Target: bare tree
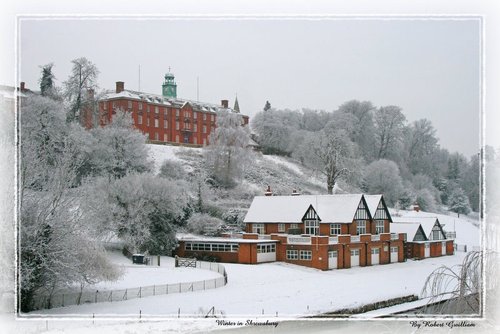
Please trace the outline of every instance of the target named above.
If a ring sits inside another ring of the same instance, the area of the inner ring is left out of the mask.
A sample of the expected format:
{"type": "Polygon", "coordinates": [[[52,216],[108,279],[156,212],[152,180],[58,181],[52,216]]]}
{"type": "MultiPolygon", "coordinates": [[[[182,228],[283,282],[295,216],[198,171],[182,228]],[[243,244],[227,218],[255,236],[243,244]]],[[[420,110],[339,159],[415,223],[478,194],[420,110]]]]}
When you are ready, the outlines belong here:
{"type": "Polygon", "coordinates": [[[204,156],[214,178],[224,187],[233,187],[236,179],[241,178],[245,166],[250,160],[250,151],[248,147],[249,139],[249,133],[248,128],[241,125],[241,115],[228,112],[222,112],[218,114],[216,130],[211,134],[210,143],[204,150],[204,156]]]}
{"type": "Polygon", "coordinates": [[[69,109],[67,115],[67,122],[79,121],[83,106],[86,102],[87,96],[88,98],[87,90],[91,89],[95,91],[97,87],[97,79],[99,71],[94,64],[84,57],[83,57],[72,60],[73,66],[68,80],[64,82],[64,95],[68,104],[69,109]]]}
{"type": "Polygon", "coordinates": [[[381,107],[375,112],[375,134],[377,149],[377,159],[388,158],[398,148],[397,145],[401,143],[404,126],[406,119],[404,115],[401,111],[402,109],[397,106],[387,106],[381,107]]]}

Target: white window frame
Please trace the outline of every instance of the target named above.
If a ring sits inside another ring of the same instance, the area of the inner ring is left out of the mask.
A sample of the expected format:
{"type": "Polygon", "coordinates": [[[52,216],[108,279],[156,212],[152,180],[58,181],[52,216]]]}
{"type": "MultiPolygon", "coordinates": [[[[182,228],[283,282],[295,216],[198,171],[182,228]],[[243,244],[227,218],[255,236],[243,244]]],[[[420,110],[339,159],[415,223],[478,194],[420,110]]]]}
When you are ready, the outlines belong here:
{"type": "Polygon", "coordinates": [[[196,119],[197,119],[197,112],[193,112],[193,118],[196,119]]]}
{"type": "Polygon", "coordinates": [[[143,104],[144,103],[140,102],[138,104],[138,110],[142,110],[143,108],[143,104]]]}
{"type": "Polygon", "coordinates": [[[168,140],[168,135],[166,132],[164,135],[164,141],[167,142],[168,140]]]}
{"type": "Polygon", "coordinates": [[[360,221],[356,221],[356,231],[357,235],[366,234],[366,221],[364,220],[358,220],[360,221]]]}
{"type": "Polygon", "coordinates": [[[351,256],[359,256],[360,254],[360,249],[358,248],[354,249],[351,249],[350,252],[351,256]]]}
{"type": "Polygon", "coordinates": [[[143,121],[143,119],[142,115],[138,115],[138,125],[142,125],[143,121]]]}
{"type": "Polygon", "coordinates": [[[257,247],[257,253],[274,253],[276,252],[276,248],[275,244],[258,244],[257,247]]]}
{"type": "Polygon", "coordinates": [[[155,140],[158,141],[159,141],[159,133],[157,132],[155,132],[154,135],[155,140]]]}
{"type": "Polygon", "coordinates": [[[158,128],[159,126],[159,119],[155,119],[154,122],[154,127],[158,128]]]}
{"type": "Polygon", "coordinates": [[[150,115],[146,115],[146,126],[149,126],[150,124],[150,120],[148,116],[150,115]]]}
{"type": "Polygon", "coordinates": [[[319,233],[319,222],[316,220],[305,220],[304,223],[304,234],[313,235],[318,235],[319,233]]]}
{"type": "Polygon", "coordinates": [[[205,125],[203,125],[203,131],[201,131],[205,134],[207,129],[205,125]]]}
{"type": "Polygon", "coordinates": [[[376,227],[375,228],[375,234],[379,234],[384,233],[384,220],[376,220],[375,223],[376,227]]]}
{"type": "Polygon", "coordinates": [[[390,247],[390,252],[393,253],[398,253],[398,247],[396,246],[392,247],[390,247]]]}
{"type": "Polygon", "coordinates": [[[179,117],[180,112],[179,109],[176,109],[176,117],[179,117]]]}
{"type": "Polygon", "coordinates": [[[380,254],[380,248],[373,248],[371,249],[371,253],[372,255],[379,254],[380,254]]]}
{"type": "Polygon", "coordinates": [[[195,137],[197,136],[193,137],[193,144],[197,144],[197,137],[195,137]]]}
{"type": "Polygon", "coordinates": [[[338,256],[338,252],[337,250],[333,250],[328,252],[328,257],[331,258],[337,258],[338,256]]]}
{"type": "Polygon", "coordinates": [[[103,110],[107,110],[107,102],[104,102],[103,105],[103,110]]]}
{"type": "Polygon", "coordinates": [[[180,128],[180,122],[178,121],[176,121],[176,130],[179,130],[180,128]]]}
{"type": "Polygon", "coordinates": [[[298,260],[299,256],[298,254],[298,250],[287,250],[286,252],[286,256],[287,260],[298,260]]]}
{"type": "Polygon", "coordinates": [[[159,107],[157,106],[155,106],[155,114],[159,114],[159,107]]]}
{"type": "Polygon", "coordinates": [[[262,223],[255,223],[253,224],[252,225],[252,233],[263,234],[265,233],[265,225],[262,223]]]}
{"type": "Polygon", "coordinates": [[[203,120],[207,120],[206,119],[207,114],[205,113],[203,113],[203,120]]]}
{"type": "Polygon", "coordinates": [[[197,123],[194,123],[193,126],[193,131],[196,132],[197,132],[198,128],[197,130],[197,123]]]}
{"type": "Polygon", "coordinates": [[[128,101],[128,109],[131,109],[132,107],[132,101],[128,101]]]}
{"type": "Polygon", "coordinates": [[[297,223],[292,223],[290,226],[291,229],[298,229],[299,227],[297,223]]]}
{"type": "Polygon", "coordinates": [[[168,121],[166,120],[164,120],[164,128],[167,129],[168,129],[168,121]]]}
{"type": "Polygon", "coordinates": [[[341,233],[341,224],[337,223],[333,223],[335,224],[330,224],[330,235],[340,235],[341,233]]]}
{"type": "Polygon", "coordinates": [[[312,260],[312,251],[308,250],[300,250],[299,255],[299,259],[301,260],[305,260],[309,261],[312,260]]]}
{"type": "Polygon", "coordinates": [[[285,224],[283,223],[279,223],[278,226],[278,232],[285,232],[285,224]]]}

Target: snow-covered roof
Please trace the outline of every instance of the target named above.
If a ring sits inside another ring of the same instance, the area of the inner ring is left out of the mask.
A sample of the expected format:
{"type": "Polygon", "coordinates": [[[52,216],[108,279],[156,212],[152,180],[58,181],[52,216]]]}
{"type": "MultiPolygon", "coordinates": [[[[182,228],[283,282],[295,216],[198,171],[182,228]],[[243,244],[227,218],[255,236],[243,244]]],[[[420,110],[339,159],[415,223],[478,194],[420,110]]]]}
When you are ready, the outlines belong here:
{"type": "MultiPolygon", "coordinates": [[[[431,240],[431,236],[432,230],[435,224],[439,224],[437,217],[428,217],[418,216],[414,216],[412,217],[401,217],[393,218],[393,223],[412,223],[416,225],[420,224],[422,227],[427,238],[431,240]]],[[[392,229],[392,224],[391,227],[392,229]]]]}
{"type": "Polygon", "coordinates": [[[193,236],[188,236],[190,237],[184,236],[186,237],[179,237],[177,240],[187,242],[201,242],[224,243],[234,243],[232,244],[241,243],[277,243],[279,240],[261,239],[255,239],[233,238],[215,237],[193,236]]]}
{"type": "Polygon", "coordinates": [[[174,105],[182,108],[188,104],[192,106],[194,110],[200,111],[213,112],[215,113],[223,110],[227,110],[231,112],[236,112],[231,108],[224,108],[219,105],[211,103],[202,102],[179,98],[168,98],[162,95],[141,92],[130,90],[124,90],[119,93],[111,90],[107,91],[101,99],[104,100],[123,98],[139,100],[170,106],[174,105]]]}
{"type": "Polygon", "coordinates": [[[378,194],[379,195],[364,195],[368,208],[372,216],[373,217],[382,198],[382,195],[378,194]]]}
{"type": "Polygon", "coordinates": [[[289,196],[255,196],[244,220],[245,223],[300,223],[308,208],[312,205],[321,220],[322,223],[350,223],[353,219],[360,202],[362,198],[362,194],[337,194],[333,195],[311,195],[289,196]]]}
{"type": "Polygon", "coordinates": [[[413,241],[418,230],[421,224],[417,223],[409,223],[397,222],[399,223],[392,222],[390,225],[390,229],[392,233],[406,233],[407,235],[407,240],[409,241],[413,241]]]}

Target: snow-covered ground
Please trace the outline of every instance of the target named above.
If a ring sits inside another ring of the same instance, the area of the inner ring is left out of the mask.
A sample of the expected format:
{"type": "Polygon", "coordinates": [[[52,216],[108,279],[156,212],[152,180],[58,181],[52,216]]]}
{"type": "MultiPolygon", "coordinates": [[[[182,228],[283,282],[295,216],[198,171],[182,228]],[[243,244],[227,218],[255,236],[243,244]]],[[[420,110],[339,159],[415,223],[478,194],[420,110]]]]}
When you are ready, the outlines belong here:
{"type": "Polygon", "coordinates": [[[88,286],[86,290],[113,290],[135,288],[142,286],[147,286],[207,280],[220,277],[220,274],[212,271],[194,268],[175,268],[174,258],[163,256],[160,259],[160,266],[149,266],[134,264],[119,252],[110,252],[109,255],[113,262],[123,269],[124,275],[118,280],[114,282],[101,282],[95,285],[88,286]]]}
{"type": "MultiPolygon", "coordinates": [[[[211,290],[150,297],[119,302],[81,305],[34,312],[31,314],[50,315],[128,314],[137,315],[140,309],[143,315],[164,316],[177,316],[179,308],[183,316],[200,316],[213,307],[219,312],[223,312],[227,317],[242,316],[261,316],[296,317],[355,307],[365,304],[412,294],[419,295],[426,278],[433,270],[442,265],[452,266],[460,264],[465,256],[464,252],[458,252],[454,255],[427,259],[419,261],[410,260],[406,262],[341,270],[324,271],[280,262],[256,265],[224,264],[228,275],[228,284],[224,287],[211,290]]],[[[172,258],[162,257],[160,268],[133,265],[118,253],[112,253],[112,260],[123,265],[127,272],[125,277],[120,281],[105,286],[109,288],[134,287],[154,284],[193,281],[216,277],[218,274],[203,270],[187,268],[173,268],[172,258]]],[[[437,215],[440,221],[449,227],[453,222],[457,233],[457,242],[473,247],[479,245],[479,230],[477,222],[443,215],[437,215]]],[[[417,213],[399,211],[401,215],[413,215],[417,213]]],[[[421,215],[436,215],[420,211],[421,215]]]]}

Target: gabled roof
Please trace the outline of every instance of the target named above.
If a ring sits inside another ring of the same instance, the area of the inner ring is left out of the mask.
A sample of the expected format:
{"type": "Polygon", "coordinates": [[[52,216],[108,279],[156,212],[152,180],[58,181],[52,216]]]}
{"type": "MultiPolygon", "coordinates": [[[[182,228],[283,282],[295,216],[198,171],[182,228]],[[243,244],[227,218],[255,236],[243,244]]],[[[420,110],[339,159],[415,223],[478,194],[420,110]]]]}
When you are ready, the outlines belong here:
{"type": "Polygon", "coordinates": [[[389,217],[389,221],[392,221],[392,217],[390,214],[389,210],[386,205],[382,195],[381,194],[377,194],[375,195],[364,195],[365,200],[366,202],[372,218],[375,216],[379,203],[382,201],[386,209],[386,213],[389,217]]]}
{"type": "MultiPolygon", "coordinates": [[[[441,227],[441,226],[437,217],[399,217],[393,220],[394,223],[412,223],[418,225],[419,223],[422,227],[426,237],[430,240],[433,227],[437,224],[437,225],[441,227]]],[[[392,229],[392,224],[391,227],[392,229]]]]}
{"type": "Polygon", "coordinates": [[[353,219],[360,202],[363,198],[363,194],[336,194],[334,195],[310,195],[288,196],[256,196],[253,201],[244,220],[245,223],[300,223],[302,218],[311,205],[312,205],[323,223],[350,223],[353,219]]]}
{"type": "Polygon", "coordinates": [[[418,231],[421,226],[419,223],[399,222],[394,222],[390,224],[390,229],[392,233],[406,233],[407,235],[407,240],[410,241],[414,241],[414,239],[418,231]]]}

